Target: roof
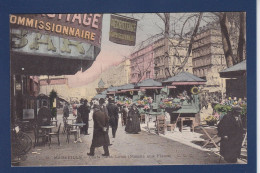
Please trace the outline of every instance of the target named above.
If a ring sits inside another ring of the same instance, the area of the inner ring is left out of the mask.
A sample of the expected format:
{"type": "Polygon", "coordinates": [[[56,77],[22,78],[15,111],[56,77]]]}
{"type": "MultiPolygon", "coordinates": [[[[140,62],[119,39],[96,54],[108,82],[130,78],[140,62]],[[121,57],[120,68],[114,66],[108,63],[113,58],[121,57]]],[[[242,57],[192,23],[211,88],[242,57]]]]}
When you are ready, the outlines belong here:
{"type": "Polygon", "coordinates": [[[243,61],[235,65],[225,69],[220,72],[221,73],[231,72],[240,71],[246,71],[246,60],[243,61]]]}
{"type": "Polygon", "coordinates": [[[124,84],[126,85],[119,86],[118,90],[119,89],[121,90],[134,89],[135,86],[132,84],[124,84]]]}
{"type": "Polygon", "coordinates": [[[182,72],[180,73],[175,76],[171,77],[164,81],[163,82],[163,83],[174,82],[172,83],[177,82],[206,82],[206,80],[200,78],[190,73],[186,72],[182,72]]]}
{"type": "Polygon", "coordinates": [[[98,99],[102,98],[106,98],[106,95],[101,94],[98,94],[92,98],[98,99]]]}
{"type": "Polygon", "coordinates": [[[119,87],[117,86],[111,86],[106,90],[109,92],[117,91],[119,87]]]}
{"type": "Polygon", "coordinates": [[[145,80],[144,80],[137,84],[138,87],[149,87],[162,86],[162,83],[154,80],[152,79],[147,79],[145,80]]]}

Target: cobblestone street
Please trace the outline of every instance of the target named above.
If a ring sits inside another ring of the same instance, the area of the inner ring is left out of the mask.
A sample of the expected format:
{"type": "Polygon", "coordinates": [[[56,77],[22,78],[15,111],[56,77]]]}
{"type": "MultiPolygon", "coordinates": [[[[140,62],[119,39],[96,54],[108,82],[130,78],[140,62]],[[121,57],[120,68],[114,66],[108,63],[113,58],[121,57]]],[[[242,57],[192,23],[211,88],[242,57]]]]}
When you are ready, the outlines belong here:
{"type": "MultiPolygon", "coordinates": [[[[120,123],[118,129],[116,139],[112,138],[111,130],[109,131],[110,139],[112,144],[109,148],[110,152],[110,157],[103,157],[103,148],[101,147],[96,149],[95,156],[91,157],[87,155],[90,148],[92,137],[92,121],[91,119],[89,129],[90,135],[81,135],[82,143],[73,143],[73,137],[71,137],[70,144],[66,143],[66,135],[61,133],[60,138],[61,146],[57,146],[57,139],[53,138],[51,146],[37,146],[28,153],[25,159],[21,162],[20,166],[90,166],[94,165],[99,166],[130,165],[178,165],[219,164],[219,157],[212,152],[200,150],[183,144],[182,143],[143,131],[138,134],[126,134],[120,123]]],[[[58,122],[61,123],[62,115],[58,115],[58,122]]]]}

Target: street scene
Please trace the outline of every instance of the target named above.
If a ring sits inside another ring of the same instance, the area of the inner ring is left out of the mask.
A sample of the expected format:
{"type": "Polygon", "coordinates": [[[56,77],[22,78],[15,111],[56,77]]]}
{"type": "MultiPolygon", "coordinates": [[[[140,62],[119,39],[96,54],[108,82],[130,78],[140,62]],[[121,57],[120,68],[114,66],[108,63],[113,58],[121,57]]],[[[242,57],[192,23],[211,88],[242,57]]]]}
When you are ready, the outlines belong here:
{"type": "Polygon", "coordinates": [[[37,166],[120,166],[151,165],[198,165],[221,164],[247,164],[247,101],[246,26],[246,12],[195,12],[193,13],[138,13],[116,14],[10,14],[10,67],[11,89],[10,121],[11,133],[11,165],[24,167],[37,166]]]}

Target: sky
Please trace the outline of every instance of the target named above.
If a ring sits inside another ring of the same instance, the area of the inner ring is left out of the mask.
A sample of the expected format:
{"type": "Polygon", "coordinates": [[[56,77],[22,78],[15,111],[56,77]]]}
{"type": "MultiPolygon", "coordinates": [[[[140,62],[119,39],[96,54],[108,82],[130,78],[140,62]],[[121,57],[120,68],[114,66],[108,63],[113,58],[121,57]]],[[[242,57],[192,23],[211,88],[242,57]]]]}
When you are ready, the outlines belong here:
{"type": "MultiPolygon", "coordinates": [[[[149,38],[153,35],[162,33],[162,29],[164,28],[164,24],[162,20],[154,13],[150,13],[146,14],[120,14],[122,15],[138,19],[137,25],[136,42],[136,46],[127,46],[113,43],[109,41],[110,18],[110,14],[104,14],[103,16],[102,31],[101,50],[99,54],[96,59],[96,60],[90,68],[84,72],[80,71],[74,75],[68,75],[68,83],[70,87],[74,87],[81,86],[85,85],[93,81],[100,75],[101,71],[103,72],[111,66],[117,64],[126,58],[132,53],[140,47],[141,43],[149,38]]],[[[177,13],[171,13],[171,28],[173,28],[175,23],[182,23],[180,22],[173,22],[177,20],[180,21],[185,21],[185,16],[189,15],[191,14],[177,13]]],[[[185,30],[189,30],[190,26],[194,25],[192,22],[191,24],[187,24],[185,30]]],[[[180,31],[180,26],[175,26],[176,29],[177,27],[180,31]]]]}

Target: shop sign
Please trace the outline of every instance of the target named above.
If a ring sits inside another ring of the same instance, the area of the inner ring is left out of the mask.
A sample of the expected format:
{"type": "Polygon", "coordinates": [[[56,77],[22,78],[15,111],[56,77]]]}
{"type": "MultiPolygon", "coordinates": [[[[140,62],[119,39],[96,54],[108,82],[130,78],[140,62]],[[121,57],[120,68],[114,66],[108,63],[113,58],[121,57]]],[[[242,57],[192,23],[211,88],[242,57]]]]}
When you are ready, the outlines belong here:
{"type": "Polygon", "coordinates": [[[11,29],[11,50],[14,52],[34,55],[45,56],[55,56],[65,58],[72,58],[77,59],[92,60],[96,57],[98,52],[96,51],[94,46],[88,43],[77,41],[46,34],[37,33],[32,31],[26,30],[15,29],[11,29]]]}
{"type": "Polygon", "coordinates": [[[136,36],[137,20],[135,19],[122,16],[118,15],[111,15],[110,26],[109,40],[112,42],[119,44],[125,45],[134,46],[136,41],[136,36]]]}
{"type": "Polygon", "coordinates": [[[10,14],[10,28],[23,29],[33,31],[41,34],[45,34],[64,38],[78,41],[91,44],[95,46],[100,47],[101,42],[102,20],[102,14],[10,14]]]}

